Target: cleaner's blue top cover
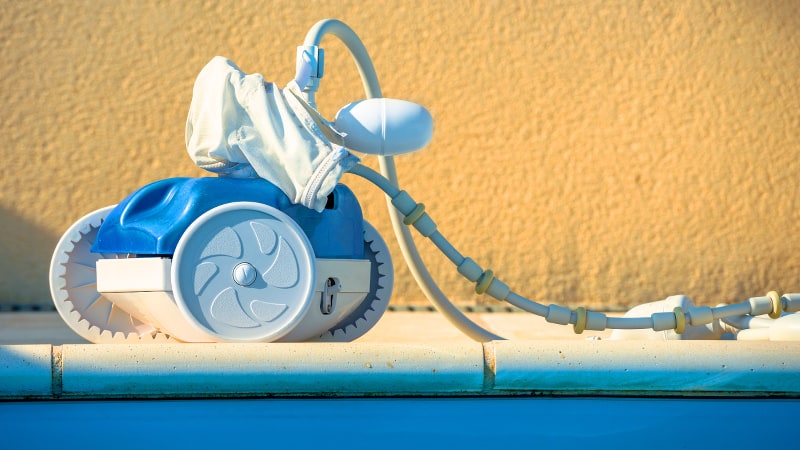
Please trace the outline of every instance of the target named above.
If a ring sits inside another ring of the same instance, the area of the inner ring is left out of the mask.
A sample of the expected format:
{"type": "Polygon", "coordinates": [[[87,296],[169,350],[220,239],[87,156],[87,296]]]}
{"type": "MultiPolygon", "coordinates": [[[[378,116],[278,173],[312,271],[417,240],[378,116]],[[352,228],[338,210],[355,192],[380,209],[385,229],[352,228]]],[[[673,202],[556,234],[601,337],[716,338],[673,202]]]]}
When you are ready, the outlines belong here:
{"type": "Polygon", "coordinates": [[[92,251],[98,253],[152,255],[172,255],[181,236],[191,223],[208,210],[227,203],[243,201],[262,203],[276,208],[294,219],[307,235],[317,258],[363,258],[363,218],[361,209],[354,194],[344,185],[337,185],[321,213],[300,205],[293,204],[281,190],[266,180],[258,178],[209,177],[205,178],[172,178],[158,181],[142,187],[123,200],[107,217],[98,232],[92,251]]]}

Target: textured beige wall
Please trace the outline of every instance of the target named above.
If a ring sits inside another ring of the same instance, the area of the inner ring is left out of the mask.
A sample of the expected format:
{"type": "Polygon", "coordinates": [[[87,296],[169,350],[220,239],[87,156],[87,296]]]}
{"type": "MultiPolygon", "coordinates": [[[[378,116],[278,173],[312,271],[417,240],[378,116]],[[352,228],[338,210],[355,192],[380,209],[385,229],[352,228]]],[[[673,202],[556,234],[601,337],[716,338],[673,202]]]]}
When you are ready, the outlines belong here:
{"type": "MultiPolygon", "coordinates": [[[[546,303],[625,306],[684,292],[703,304],[734,300],[770,290],[800,291],[800,210],[796,178],[800,164],[800,3],[795,1],[640,1],[458,2],[136,1],[3,1],[0,17],[0,92],[3,104],[0,126],[0,302],[48,303],[47,272],[51,251],[62,232],[83,213],[114,203],[144,183],[172,176],[203,176],[186,155],[182,138],[195,75],[214,54],[228,56],[243,68],[284,84],[293,76],[294,50],[317,19],[336,16],[353,27],[372,53],[386,96],[410,99],[428,107],[435,120],[434,140],[426,150],[397,160],[402,185],[427,209],[455,245],[520,291],[546,303]]],[[[328,59],[319,102],[323,113],[330,118],[340,106],[363,96],[356,71],[342,45],[331,37],[323,43],[328,59]]],[[[375,189],[347,175],[368,216],[392,245],[397,268],[396,301],[424,302],[393,243],[382,197],[375,189]]],[[[465,305],[482,302],[430,245],[422,244],[424,256],[444,289],[465,305]]]]}

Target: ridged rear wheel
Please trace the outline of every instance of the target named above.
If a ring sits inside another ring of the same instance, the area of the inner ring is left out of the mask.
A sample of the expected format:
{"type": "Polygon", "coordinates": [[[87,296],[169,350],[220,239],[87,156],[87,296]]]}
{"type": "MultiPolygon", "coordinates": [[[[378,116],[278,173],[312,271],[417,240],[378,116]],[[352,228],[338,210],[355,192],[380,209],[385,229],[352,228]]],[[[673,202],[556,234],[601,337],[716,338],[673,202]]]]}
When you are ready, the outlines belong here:
{"type": "Polygon", "coordinates": [[[390,253],[385,242],[375,228],[364,220],[364,258],[371,261],[370,286],[370,291],[357,309],[323,335],[311,340],[325,342],[347,342],[352,341],[363,335],[373,327],[383,315],[388,307],[393,288],[394,272],[390,253]]]}
{"type": "Polygon", "coordinates": [[[96,239],[98,231],[102,223],[114,206],[109,206],[90,213],[80,219],[65,232],[56,246],[50,265],[50,288],[55,307],[67,325],[80,336],[93,343],[148,343],[169,341],[170,337],[157,331],[153,326],[143,323],[119,308],[97,291],[96,262],[100,259],[126,257],[122,255],[92,253],[91,248],[96,239]]]}

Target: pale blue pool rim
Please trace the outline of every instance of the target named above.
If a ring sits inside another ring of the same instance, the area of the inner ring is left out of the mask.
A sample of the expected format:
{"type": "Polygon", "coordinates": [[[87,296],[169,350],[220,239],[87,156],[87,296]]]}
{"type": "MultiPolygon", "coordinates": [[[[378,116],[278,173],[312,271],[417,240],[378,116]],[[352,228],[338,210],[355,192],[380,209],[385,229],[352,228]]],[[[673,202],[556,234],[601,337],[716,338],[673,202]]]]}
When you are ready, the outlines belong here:
{"type": "Polygon", "coordinates": [[[800,398],[800,342],[674,341],[547,341],[543,340],[421,344],[365,343],[232,344],[62,345],[0,345],[0,400],[41,399],[205,398],[251,397],[358,397],[503,396],[526,395],[681,397],[781,397],[800,398]]]}

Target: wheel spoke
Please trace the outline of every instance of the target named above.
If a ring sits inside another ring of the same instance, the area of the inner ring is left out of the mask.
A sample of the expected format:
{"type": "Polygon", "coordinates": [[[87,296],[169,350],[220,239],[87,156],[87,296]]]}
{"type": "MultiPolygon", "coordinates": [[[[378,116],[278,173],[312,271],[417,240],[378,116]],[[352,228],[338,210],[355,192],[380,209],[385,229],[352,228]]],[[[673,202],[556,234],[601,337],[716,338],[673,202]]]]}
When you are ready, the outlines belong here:
{"type": "Polygon", "coordinates": [[[285,289],[291,288],[299,282],[300,277],[297,259],[291,246],[282,238],[280,238],[277,254],[273,262],[263,274],[263,278],[269,286],[285,289]]]}
{"type": "Polygon", "coordinates": [[[274,253],[278,240],[278,236],[272,228],[262,222],[256,221],[251,221],[249,224],[253,234],[258,244],[258,248],[263,255],[268,255],[274,253]]]}
{"type": "Polygon", "coordinates": [[[96,271],[96,260],[95,260],[91,262],[90,263],[78,261],[73,261],[72,263],[78,266],[80,266],[86,268],[87,270],[96,271]]]}
{"type": "Polygon", "coordinates": [[[239,234],[232,227],[225,227],[213,236],[204,248],[200,256],[201,260],[211,256],[226,256],[234,258],[238,258],[242,257],[243,247],[239,234]]]}
{"type": "MultiPolygon", "coordinates": [[[[195,270],[194,279],[194,291],[195,295],[200,295],[212,280],[220,271],[219,266],[215,262],[206,260],[198,265],[195,270]]],[[[207,259],[217,259],[221,257],[213,257],[207,259]]]]}
{"type": "Polygon", "coordinates": [[[287,310],[288,305],[275,303],[259,300],[254,300],[250,302],[250,309],[256,318],[263,322],[270,322],[275,320],[287,310]]]}
{"type": "Polygon", "coordinates": [[[228,325],[238,328],[252,328],[260,325],[251,318],[247,314],[240,303],[236,291],[232,288],[227,288],[217,294],[212,301],[209,310],[214,318],[228,325]]]}
{"type": "Polygon", "coordinates": [[[96,282],[93,280],[89,281],[87,281],[83,283],[70,286],[69,285],[69,289],[95,289],[96,291],[96,282]]]}

